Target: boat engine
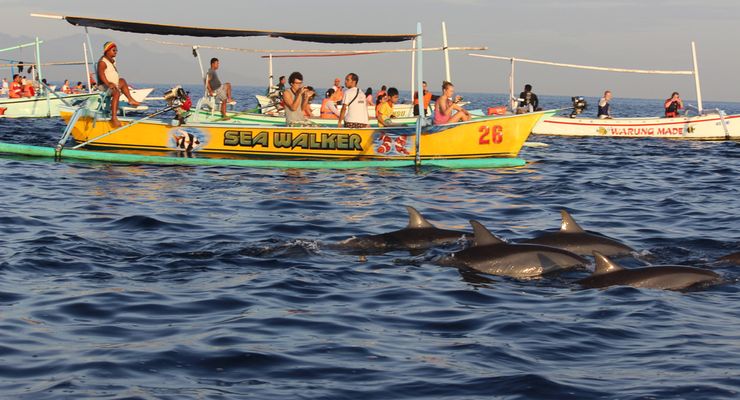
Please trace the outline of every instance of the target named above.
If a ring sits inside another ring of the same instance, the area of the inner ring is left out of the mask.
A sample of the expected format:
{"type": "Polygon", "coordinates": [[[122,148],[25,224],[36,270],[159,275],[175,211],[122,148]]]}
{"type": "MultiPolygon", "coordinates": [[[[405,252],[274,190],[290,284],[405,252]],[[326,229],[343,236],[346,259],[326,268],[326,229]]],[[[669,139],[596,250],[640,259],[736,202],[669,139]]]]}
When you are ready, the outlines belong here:
{"type": "Polygon", "coordinates": [[[178,121],[179,125],[185,124],[185,120],[192,106],[192,102],[188,93],[179,85],[165,92],[163,96],[169,107],[174,109],[176,114],[175,119],[178,121]]]}
{"type": "Polygon", "coordinates": [[[585,99],[581,96],[575,96],[570,98],[573,103],[573,112],[570,113],[570,118],[574,118],[579,114],[583,112],[588,106],[585,99]]]}

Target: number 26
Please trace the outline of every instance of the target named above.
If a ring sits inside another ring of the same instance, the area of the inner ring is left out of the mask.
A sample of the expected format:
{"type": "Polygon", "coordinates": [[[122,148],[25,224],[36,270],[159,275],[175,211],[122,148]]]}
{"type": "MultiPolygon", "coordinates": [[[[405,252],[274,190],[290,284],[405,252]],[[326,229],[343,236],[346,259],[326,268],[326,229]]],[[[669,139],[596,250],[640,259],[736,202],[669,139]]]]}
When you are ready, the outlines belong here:
{"type": "Polygon", "coordinates": [[[500,144],[503,140],[503,130],[501,126],[497,125],[491,127],[483,125],[485,126],[480,126],[479,131],[481,134],[479,140],[479,145],[486,145],[491,144],[491,140],[495,144],[500,144]],[[492,137],[489,140],[489,134],[492,137]]]}

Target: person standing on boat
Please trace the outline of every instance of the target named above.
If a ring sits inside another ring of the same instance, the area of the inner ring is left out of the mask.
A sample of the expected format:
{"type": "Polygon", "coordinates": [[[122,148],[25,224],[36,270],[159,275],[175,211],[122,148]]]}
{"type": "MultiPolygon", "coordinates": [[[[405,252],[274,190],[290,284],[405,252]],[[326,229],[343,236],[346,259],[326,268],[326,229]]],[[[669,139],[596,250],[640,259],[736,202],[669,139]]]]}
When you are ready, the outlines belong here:
{"type": "Polygon", "coordinates": [[[520,93],[518,106],[517,113],[524,113],[536,111],[539,111],[539,101],[537,95],[532,92],[532,85],[526,84],[524,88],[524,91],[520,93]]]}
{"type": "Polygon", "coordinates": [[[227,120],[226,110],[227,104],[233,101],[232,96],[232,89],[231,84],[227,82],[222,84],[218,76],[217,71],[220,65],[220,61],[216,58],[212,58],[210,61],[210,68],[207,73],[206,78],[206,88],[209,95],[214,97],[216,102],[220,102],[220,108],[222,119],[227,120]]]}
{"type": "Polygon", "coordinates": [[[380,89],[377,94],[378,97],[382,96],[387,94],[387,89],[386,85],[382,85],[380,89]]]}
{"type": "Polygon", "coordinates": [[[307,120],[308,119],[312,118],[313,114],[313,111],[311,107],[311,104],[316,95],[314,88],[312,86],[308,86],[306,87],[306,91],[305,93],[308,98],[304,106],[303,107],[303,113],[307,120]]]}
{"type": "Polygon", "coordinates": [[[288,77],[289,88],[283,93],[283,101],[285,105],[285,110],[286,126],[304,126],[308,124],[308,121],[305,116],[303,111],[309,102],[308,100],[310,96],[307,88],[303,87],[303,75],[299,72],[294,72],[288,77]]]}
{"type": "Polygon", "coordinates": [[[665,118],[674,118],[679,116],[679,110],[683,108],[683,103],[678,92],[673,92],[671,98],[667,99],[664,104],[665,110],[665,118]]]}
{"type": "Polygon", "coordinates": [[[433,120],[434,124],[444,124],[471,120],[471,114],[452,100],[454,95],[454,85],[450,82],[444,80],[442,87],[442,94],[435,103],[435,107],[433,120]],[[452,111],[456,111],[454,115],[452,111]]]}
{"type": "Polygon", "coordinates": [[[346,76],[345,81],[346,90],[344,91],[338,126],[342,127],[342,121],[344,121],[344,127],[349,128],[364,128],[369,126],[368,110],[365,96],[357,86],[359,79],[358,74],[351,73],[346,76]]]}
{"type": "Polygon", "coordinates": [[[373,91],[371,87],[368,87],[365,92],[366,100],[368,107],[374,107],[375,105],[373,93],[373,91]]]}
{"type": "Polygon", "coordinates": [[[339,103],[340,102],[344,95],[342,87],[340,83],[340,79],[339,78],[335,78],[333,87],[332,88],[335,92],[335,97],[339,99],[339,103]]]}
{"type": "Polygon", "coordinates": [[[325,99],[323,99],[320,110],[320,118],[325,119],[333,119],[338,120],[340,113],[336,106],[335,102],[333,101],[334,93],[334,89],[330,87],[325,94],[325,99]]]}
{"type": "MultiPolygon", "coordinates": [[[[122,126],[117,117],[120,94],[125,94],[128,99],[131,106],[136,107],[141,104],[134,100],[129,90],[129,87],[125,79],[119,77],[115,59],[118,52],[117,45],[113,42],[106,42],[103,47],[103,55],[99,60],[97,66],[97,75],[99,84],[98,88],[102,91],[110,90],[111,102],[111,122],[114,128],[122,126]]],[[[78,90],[82,91],[82,83],[78,81],[78,90]]]]}
{"type": "MultiPolygon", "coordinates": [[[[432,95],[432,93],[427,90],[427,82],[423,80],[423,98],[424,110],[429,110],[429,106],[432,101],[436,101],[438,97],[432,95]]],[[[419,106],[418,91],[415,91],[413,95],[413,105],[414,103],[413,112],[414,117],[419,115],[419,106]]],[[[425,111],[425,115],[429,115],[429,111],[425,111]]]]}
{"type": "Polygon", "coordinates": [[[610,111],[610,100],[612,99],[612,95],[611,91],[604,91],[604,96],[600,99],[598,103],[597,118],[602,119],[613,119],[610,111]]]}

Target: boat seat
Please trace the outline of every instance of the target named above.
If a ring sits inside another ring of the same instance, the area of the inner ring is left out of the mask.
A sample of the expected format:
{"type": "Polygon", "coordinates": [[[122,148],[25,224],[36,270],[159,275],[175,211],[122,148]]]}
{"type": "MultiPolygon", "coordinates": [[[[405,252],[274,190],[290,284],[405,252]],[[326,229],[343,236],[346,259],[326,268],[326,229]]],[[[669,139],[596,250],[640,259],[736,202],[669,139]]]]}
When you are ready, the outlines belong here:
{"type": "MultiPolygon", "coordinates": [[[[204,109],[208,108],[213,116],[217,110],[218,111],[220,107],[220,102],[217,102],[215,96],[204,96],[205,101],[200,105],[204,109]]],[[[237,103],[234,99],[231,102],[227,103],[227,110],[233,111],[234,107],[237,103]]]]}

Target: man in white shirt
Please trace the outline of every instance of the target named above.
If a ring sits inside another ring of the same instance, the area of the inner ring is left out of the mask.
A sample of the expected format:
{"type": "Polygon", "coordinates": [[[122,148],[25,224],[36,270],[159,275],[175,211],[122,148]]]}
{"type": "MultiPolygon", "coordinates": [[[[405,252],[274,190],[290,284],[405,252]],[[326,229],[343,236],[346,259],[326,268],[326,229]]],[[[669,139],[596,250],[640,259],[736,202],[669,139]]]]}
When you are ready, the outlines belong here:
{"type": "Polygon", "coordinates": [[[342,103],[342,108],[340,112],[338,127],[342,127],[342,121],[344,121],[344,127],[349,128],[364,128],[369,127],[368,114],[366,99],[357,86],[359,78],[356,73],[351,73],[346,76],[345,81],[346,90],[344,92],[342,103]]]}

